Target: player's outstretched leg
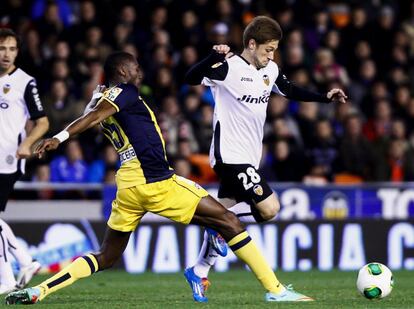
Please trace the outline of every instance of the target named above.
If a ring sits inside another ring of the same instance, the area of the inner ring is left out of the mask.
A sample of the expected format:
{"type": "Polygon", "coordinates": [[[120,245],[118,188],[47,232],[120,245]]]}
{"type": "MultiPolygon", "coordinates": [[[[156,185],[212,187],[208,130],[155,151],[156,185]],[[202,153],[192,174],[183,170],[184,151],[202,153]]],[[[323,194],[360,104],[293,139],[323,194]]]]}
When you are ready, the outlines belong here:
{"type": "Polygon", "coordinates": [[[79,279],[88,277],[97,272],[112,267],[113,265],[121,256],[129,240],[130,232],[122,232],[116,231],[108,227],[100,251],[95,254],[88,254],[78,258],[68,266],[52,277],[34,287],[28,288],[10,293],[6,297],[6,304],[33,304],[42,300],[49,295],[54,292],[72,284],[79,279]]]}
{"type": "MultiPolygon", "coordinates": [[[[221,234],[237,257],[244,261],[250,268],[267,292],[265,299],[267,301],[280,301],[308,301],[312,299],[285,287],[280,283],[272,270],[258,249],[254,242],[250,237],[235,214],[229,211],[211,197],[210,196],[202,199],[199,204],[191,223],[209,227],[221,234]],[[289,296],[282,296],[287,293],[289,296]]],[[[190,284],[193,291],[193,296],[196,292],[194,286],[199,289],[199,286],[190,284]]],[[[203,289],[201,295],[205,297],[203,289]]]]}

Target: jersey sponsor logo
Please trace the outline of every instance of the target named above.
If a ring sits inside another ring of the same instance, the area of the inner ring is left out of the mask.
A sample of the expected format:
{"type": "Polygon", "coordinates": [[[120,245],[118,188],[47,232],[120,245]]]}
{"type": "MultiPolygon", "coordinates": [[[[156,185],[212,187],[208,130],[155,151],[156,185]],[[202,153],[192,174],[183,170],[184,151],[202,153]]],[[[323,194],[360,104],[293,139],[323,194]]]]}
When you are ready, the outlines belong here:
{"type": "Polygon", "coordinates": [[[134,149],[131,147],[130,147],[124,151],[120,152],[119,155],[121,163],[122,164],[131,160],[135,158],[136,158],[136,154],[134,149]]]}
{"type": "Polygon", "coordinates": [[[3,87],[3,93],[6,94],[10,91],[11,87],[11,85],[9,84],[5,84],[3,87]]]}
{"type": "Polygon", "coordinates": [[[115,88],[110,89],[106,96],[106,98],[107,98],[112,101],[116,101],[115,100],[123,90],[122,89],[118,87],[113,87],[115,88]]]}
{"type": "Polygon", "coordinates": [[[43,111],[43,107],[41,103],[38,91],[37,86],[35,82],[36,81],[32,81],[28,84],[32,87],[32,90],[31,90],[36,106],[38,110],[39,111],[43,111]]]}
{"type": "Polygon", "coordinates": [[[242,102],[255,104],[259,104],[263,103],[264,104],[268,103],[269,99],[269,94],[265,94],[259,97],[253,97],[250,95],[243,95],[243,97],[241,98],[237,98],[238,101],[242,102]]]}
{"type": "Polygon", "coordinates": [[[242,81],[253,82],[253,79],[249,77],[241,77],[241,81],[244,82],[242,81]]]}
{"type": "Polygon", "coordinates": [[[214,69],[219,67],[224,63],[222,62],[218,62],[214,64],[210,67],[214,69]]]}
{"type": "Polygon", "coordinates": [[[263,80],[266,86],[269,86],[270,82],[269,76],[267,75],[263,75],[263,80]]]}

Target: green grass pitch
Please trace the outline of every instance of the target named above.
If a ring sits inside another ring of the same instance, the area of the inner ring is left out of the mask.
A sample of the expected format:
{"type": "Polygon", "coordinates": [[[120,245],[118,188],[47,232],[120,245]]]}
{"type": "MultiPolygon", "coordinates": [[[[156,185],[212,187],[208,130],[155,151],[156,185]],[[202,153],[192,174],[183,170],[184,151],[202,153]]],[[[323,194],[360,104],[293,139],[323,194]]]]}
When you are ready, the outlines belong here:
{"type": "MultiPolygon", "coordinates": [[[[71,286],[51,295],[42,302],[35,305],[37,307],[47,306],[51,308],[179,308],[261,308],[267,307],[280,308],[414,308],[414,273],[407,271],[394,271],[395,285],[394,290],[387,299],[370,301],[358,294],[355,285],[357,272],[320,272],[316,271],[306,272],[279,272],[279,277],[283,283],[292,283],[297,290],[315,298],[317,302],[288,304],[264,303],[264,291],[251,273],[241,270],[224,273],[211,273],[210,278],[212,285],[207,294],[209,300],[209,304],[197,304],[193,302],[190,289],[181,273],[173,274],[158,274],[148,273],[137,275],[128,274],[122,271],[107,271],[79,281],[71,286]]],[[[47,277],[45,276],[36,276],[31,283],[36,284],[47,277]]]]}

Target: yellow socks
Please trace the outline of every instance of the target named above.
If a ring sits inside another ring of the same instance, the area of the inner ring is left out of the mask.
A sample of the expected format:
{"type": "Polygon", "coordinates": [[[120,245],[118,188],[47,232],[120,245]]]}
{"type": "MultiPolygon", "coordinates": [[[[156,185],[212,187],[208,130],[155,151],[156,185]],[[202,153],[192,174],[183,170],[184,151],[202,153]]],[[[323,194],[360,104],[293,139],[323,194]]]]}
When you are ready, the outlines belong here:
{"type": "Polygon", "coordinates": [[[267,291],[278,294],[284,290],[283,286],[278,280],[276,276],[271,268],[259,250],[246,231],[245,231],[232,238],[228,243],[228,244],[237,257],[244,261],[248,265],[255,275],[256,277],[267,291]]]}
{"type": "Polygon", "coordinates": [[[36,287],[41,289],[41,294],[39,300],[43,299],[50,294],[58,290],[70,285],[79,279],[87,277],[98,271],[98,263],[96,259],[92,254],[88,254],[88,255],[78,258],[58,273],[52,277],[41,283],[36,287]]]}

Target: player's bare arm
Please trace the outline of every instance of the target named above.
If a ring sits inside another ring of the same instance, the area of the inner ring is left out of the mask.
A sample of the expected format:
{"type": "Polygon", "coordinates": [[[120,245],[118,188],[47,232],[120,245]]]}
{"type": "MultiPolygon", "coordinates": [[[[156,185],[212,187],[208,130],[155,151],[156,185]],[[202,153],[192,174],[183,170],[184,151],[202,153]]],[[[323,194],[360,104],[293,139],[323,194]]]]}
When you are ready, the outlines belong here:
{"type": "MultiPolygon", "coordinates": [[[[75,120],[64,129],[61,133],[63,133],[67,136],[64,140],[68,138],[73,135],[80,133],[96,125],[117,112],[114,106],[105,100],[102,100],[97,106],[88,113],[80,117],[75,120]]],[[[34,152],[40,158],[43,156],[44,152],[56,149],[63,140],[61,140],[57,137],[53,137],[47,139],[41,140],[36,146],[34,152]]]]}
{"type": "Polygon", "coordinates": [[[17,150],[16,154],[16,158],[21,159],[30,157],[32,153],[31,149],[32,145],[44,135],[47,131],[49,127],[49,122],[47,117],[42,117],[35,120],[35,125],[28,136],[24,139],[17,150]]]}

